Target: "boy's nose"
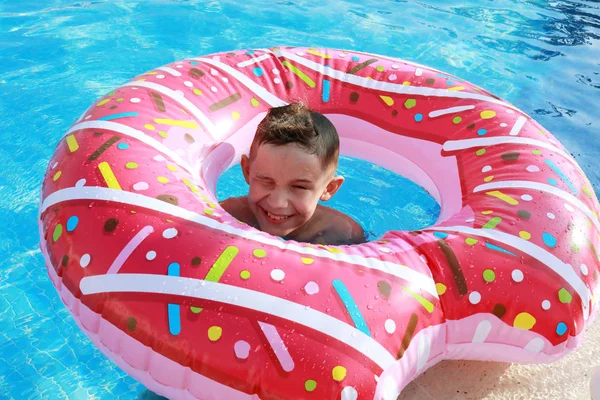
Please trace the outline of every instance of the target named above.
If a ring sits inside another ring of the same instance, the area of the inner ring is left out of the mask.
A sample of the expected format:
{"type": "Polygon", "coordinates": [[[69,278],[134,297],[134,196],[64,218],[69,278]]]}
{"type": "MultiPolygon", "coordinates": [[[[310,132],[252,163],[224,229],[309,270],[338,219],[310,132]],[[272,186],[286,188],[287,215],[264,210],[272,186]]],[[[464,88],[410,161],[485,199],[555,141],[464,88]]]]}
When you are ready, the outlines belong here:
{"type": "Polygon", "coordinates": [[[275,211],[279,209],[283,210],[283,209],[287,208],[288,202],[287,197],[287,193],[283,190],[273,190],[269,195],[268,199],[268,203],[271,208],[275,211]]]}

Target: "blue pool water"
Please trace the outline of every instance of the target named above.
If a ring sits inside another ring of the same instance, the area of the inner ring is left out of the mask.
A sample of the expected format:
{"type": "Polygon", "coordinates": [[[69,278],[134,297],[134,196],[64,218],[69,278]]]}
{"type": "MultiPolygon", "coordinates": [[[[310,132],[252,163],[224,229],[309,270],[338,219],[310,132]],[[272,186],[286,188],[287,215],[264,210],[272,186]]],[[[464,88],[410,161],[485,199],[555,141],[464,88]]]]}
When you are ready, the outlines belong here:
{"type": "Polygon", "coordinates": [[[0,399],[157,399],[106,359],[77,328],[46,275],[38,245],[36,222],[39,186],[55,144],[72,123],[94,100],[137,74],[178,59],[232,49],[285,45],[312,45],[366,51],[404,58],[437,68],[477,84],[518,106],[556,135],[574,155],[590,179],[596,192],[600,190],[598,111],[600,107],[600,3],[594,1],[501,0],[419,0],[310,1],[306,0],[82,1],[48,0],[1,0],[0,11],[0,327],[0,399]]]}

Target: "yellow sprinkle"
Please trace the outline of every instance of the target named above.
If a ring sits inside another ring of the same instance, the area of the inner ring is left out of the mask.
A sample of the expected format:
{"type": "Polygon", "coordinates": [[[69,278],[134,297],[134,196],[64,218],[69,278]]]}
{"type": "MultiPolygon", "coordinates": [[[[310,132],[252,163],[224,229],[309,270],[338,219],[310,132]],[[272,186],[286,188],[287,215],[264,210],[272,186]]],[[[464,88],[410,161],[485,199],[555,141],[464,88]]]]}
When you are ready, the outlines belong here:
{"type": "Polygon", "coordinates": [[[536,149],[534,149],[533,151],[532,149],[532,154],[540,156],[542,155],[542,152],[540,150],[536,149]]]}
{"type": "Polygon", "coordinates": [[[346,368],[342,366],[335,366],[332,371],[332,375],[334,380],[339,382],[343,380],[346,376],[347,372],[346,368]]]}
{"type": "Polygon", "coordinates": [[[218,326],[211,326],[208,330],[208,337],[210,341],[214,342],[218,340],[219,340],[222,335],[222,328],[218,326]]]}
{"type": "Polygon", "coordinates": [[[155,126],[154,126],[150,124],[145,124],[144,127],[149,130],[154,130],[156,129],[155,126]]]}
{"type": "Polygon", "coordinates": [[[592,198],[592,194],[590,190],[587,186],[582,186],[582,190],[585,194],[587,197],[592,198]]]}
{"type": "Polygon", "coordinates": [[[101,106],[107,103],[111,100],[111,98],[107,98],[107,99],[102,100],[97,103],[97,106],[101,106]]]}
{"type": "Polygon", "coordinates": [[[404,104],[405,106],[405,108],[409,109],[415,107],[416,105],[416,100],[414,99],[407,99],[404,104]]]}
{"type": "Polygon", "coordinates": [[[106,183],[109,188],[114,189],[122,190],[110,166],[107,162],[102,162],[98,164],[98,167],[106,183]]]}
{"type": "Polygon", "coordinates": [[[465,241],[465,243],[469,245],[473,245],[477,243],[478,241],[477,239],[471,238],[466,238],[465,241]]]}
{"type": "Polygon", "coordinates": [[[486,182],[489,182],[494,179],[494,176],[492,175],[490,176],[488,176],[484,178],[485,183],[486,182]]]}
{"type": "Polygon", "coordinates": [[[530,314],[526,312],[522,312],[515,317],[513,324],[513,326],[519,328],[523,329],[528,330],[532,329],[536,322],[536,319],[530,314]]]}
{"type": "Polygon", "coordinates": [[[485,155],[486,149],[480,149],[476,151],[476,155],[479,156],[483,155],[484,153],[485,155]]]}
{"type": "Polygon", "coordinates": [[[402,286],[402,289],[408,293],[420,303],[428,312],[432,313],[434,309],[434,305],[429,301],[419,294],[415,292],[414,292],[406,287],[402,286]]]}
{"type": "Polygon", "coordinates": [[[69,135],[66,137],[66,141],[70,152],[75,152],[79,147],[79,146],[74,136],[75,135],[69,135]]]}
{"type": "Polygon", "coordinates": [[[480,113],[480,117],[483,119],[490,119],[496,116],[496,112],[491,110],[485,110],[480,113]]]}
{"type": "Polygon", "coordinates": [[[194,88],[193,91],[194,94],[198,96],[201,96],[202,95],[202,91],[200,89],[196,88],[194,88]]]}
{"type": "Polygon", "coordinates": [[[383,66],[377,66],[376,69],[378,72],[383,72],[385,71],[385,67],[383,66]]]}
{"type": "Polygon", "coordinates": [[[481,211],[481,214],[486,215],[493,213],[493,211],[491,210],[484,210],[486,211],[481,211]]]}
{"type": "Polygon", "coordinates": [[[159,130],[158,132],[159,136],[163,137],[164,138],[168,138],[168,134],[166,132],[162,131],[159,130]]]}
{"type": "Polygon", "coordinates": [[[155,117],[154,122],[158,124],[176,126],[192,129],[198,129],[198,125],[193,121],[187,121],[168,119],[160,118],[156,118],[155,117]]]}
{"type": "Polygon", "coordinates": [[[329,54],[322,53],[312,49],[308,49],[307,51],[306,49],[306,53],[314,55],[321,57],[325,59],[327,59],[331,58],[331,55],[329,54]]]}
{"type": "Polygon", "coordinates": [[[447,288],[443,283],[436,283],[436,290],[438,294],[438,295],[442,295],[446,292],[447,288]]]}
{"type": "Polygon", "coordinates": [[[253,255],[258,258],[264,258],[267,254],[265,250],[263,249],[254,249],[253,251],[253,255]]]}
{"type": "Polygon", "coordinates": [[[209,208],[210,209],[204,209],[204,213],[208,215],[214,215],[214,210],[213,210],[209,208]]]}
{"type": "Polygon", "coordinates": [[[302,263],[307,264],[305,265],[309,265],[313,263],[315,259],[304,257],[301,258],[302,263]]]}
{"type": "Polygon", "coordinates": [[[511,205],[515,205],[519,204],[517,200],[512,197],[505,194],[499,191],[489,191],[491,192],[486,192],[486,194],[500,199],[511,205]]]}
{"type": "Polygon", "coordinates": [[[190,311],[191,309],[192,313],[196,314],[200,313],[203,309],[199,307],[190,306],[190,311]]]}
{"type": "Polygon", "coordinates": [[[198,189],[186,178],[183,178],[182,181],[186,186],[188,186],[193,193],[199,193],[198,189]]]}
{"type": "Polygon", "coordinates": [[[167,167],[170,171],[177,172],[178,170],[175,166],[171,165],[167,165],[167,167]]]}
{"type": "Polygon", "coordinates": [[[463,86],[457,86],[449,88],[447,90],[461,91],[465,89],[463,86]]]}
{"type": "Polygon", "coordinates": [[[519,234],[520,237],[525,240],[529,240],[531,238],[531,234],[529,232],[525,231],[520,231],[519,234]]]}
{"type": "Polygon", "coordinates": [[[116,100],[117,102],[121,102],[125,99],[121,97],[119,98],[117,98],[116,100]]]}
{"type": "Polygon", "coordinates": [[[249,279],[251,275],[250,271],[246,270],[242,270],[240,273],[240,277],[245,280],[249,279]]]}
{"type": "Polygon", "coordinates": [[[138,164],[134,162],[127,162],[125,166],[128,169],[134,169],[138,168],[138,164]]]}
{"type": "Polygon", "coordinates": [[[235,111],[233,111],[232,113],[232,117],[235,121],[236,120],[240,118],[240,113],[235,111]]]}
{"type": "Polygon", "coordinates": [[[409,86],[412,84],[410,82],[406,81],[405,80],[402,84],[405,86],[409,86]]]}
{"type": "Polygon", "coordinates": [[[457,116],[453,118],[452,122],[455,124],[457,124],[461,122],[462,120],[463,119],[459,116],[457,116]]]}
{"type": "Polygon", "coordinates": [[[298,76],[301,80],[305,82],[310,88],[314,88],[316,86],[315,82],[302,71],[295,66],[290,63],[287,60],[282,62],[282,66],[283,65],[289,68],[291,72],[298,76]]]}
{"type": "Polygon", "coordinates": [[[327,250],[331,252],[332,253],[344,253],[341,249],[334,247],[327,247],[327,250]]]}
{"type": "Polygon", "coordinates": [[[251,104],[253,107],[257,107],[261,104],[259,102],[256,98],[252,98],[251,100],[251,104]]]}
{"type": "Polygon", "coordinates": [[[164,183],[168,183],[169,181],[169,179],[163,176],[158,176],[157,179],[159,182],[164,183]]]}
{"type": "Polygon", "coordinates": [[[390,106],[394,105],[394,101],[391,97],[387,96],[380,96],[380,98],[384,101],[386,105],[390,106]]]}

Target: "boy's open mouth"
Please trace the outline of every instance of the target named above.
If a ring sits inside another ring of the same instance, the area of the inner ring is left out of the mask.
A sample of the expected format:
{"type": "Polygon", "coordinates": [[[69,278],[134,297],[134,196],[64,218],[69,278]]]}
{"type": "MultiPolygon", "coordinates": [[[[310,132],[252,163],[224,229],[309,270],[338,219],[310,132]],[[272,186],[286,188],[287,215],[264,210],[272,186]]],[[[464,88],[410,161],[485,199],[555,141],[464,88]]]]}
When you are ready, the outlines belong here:
{"type": "Polygon", "coordinates": [[[285,221],[291,217],[291,215],[279,215],[271,213],[263,208],[261,206],[261,209],[269,222],[272,223],[277,224],[285,222],[285,221]]]}

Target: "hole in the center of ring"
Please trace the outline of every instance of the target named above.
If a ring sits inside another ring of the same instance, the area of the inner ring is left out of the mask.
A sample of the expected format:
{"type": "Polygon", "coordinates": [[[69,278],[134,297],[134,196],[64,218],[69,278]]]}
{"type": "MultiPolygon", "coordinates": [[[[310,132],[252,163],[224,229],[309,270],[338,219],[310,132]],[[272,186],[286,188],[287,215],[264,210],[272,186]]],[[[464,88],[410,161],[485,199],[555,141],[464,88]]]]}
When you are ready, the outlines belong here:
{"type": "MultiPolygon", "coordinates": [[[[347,156],[340,156],[338,170],[338,174],[344,176],[345,180],[339,191],[330,200],[319,204],[331,207],[348,215],[357,221],[363,228],[369,241],[376,240],[390,230],[405,231],[422,229],[433,225],[438,219],[440,212],[440,206],[432,196],[424,189],[412,181],[389,170],[370,162],[347,156]]],[[[248,192],[248,186],[243,177],[241,167],[238,163],[223,173],[217,181],[216,192],[219,202],[231,197],[245,196],[248,192]]]]}

